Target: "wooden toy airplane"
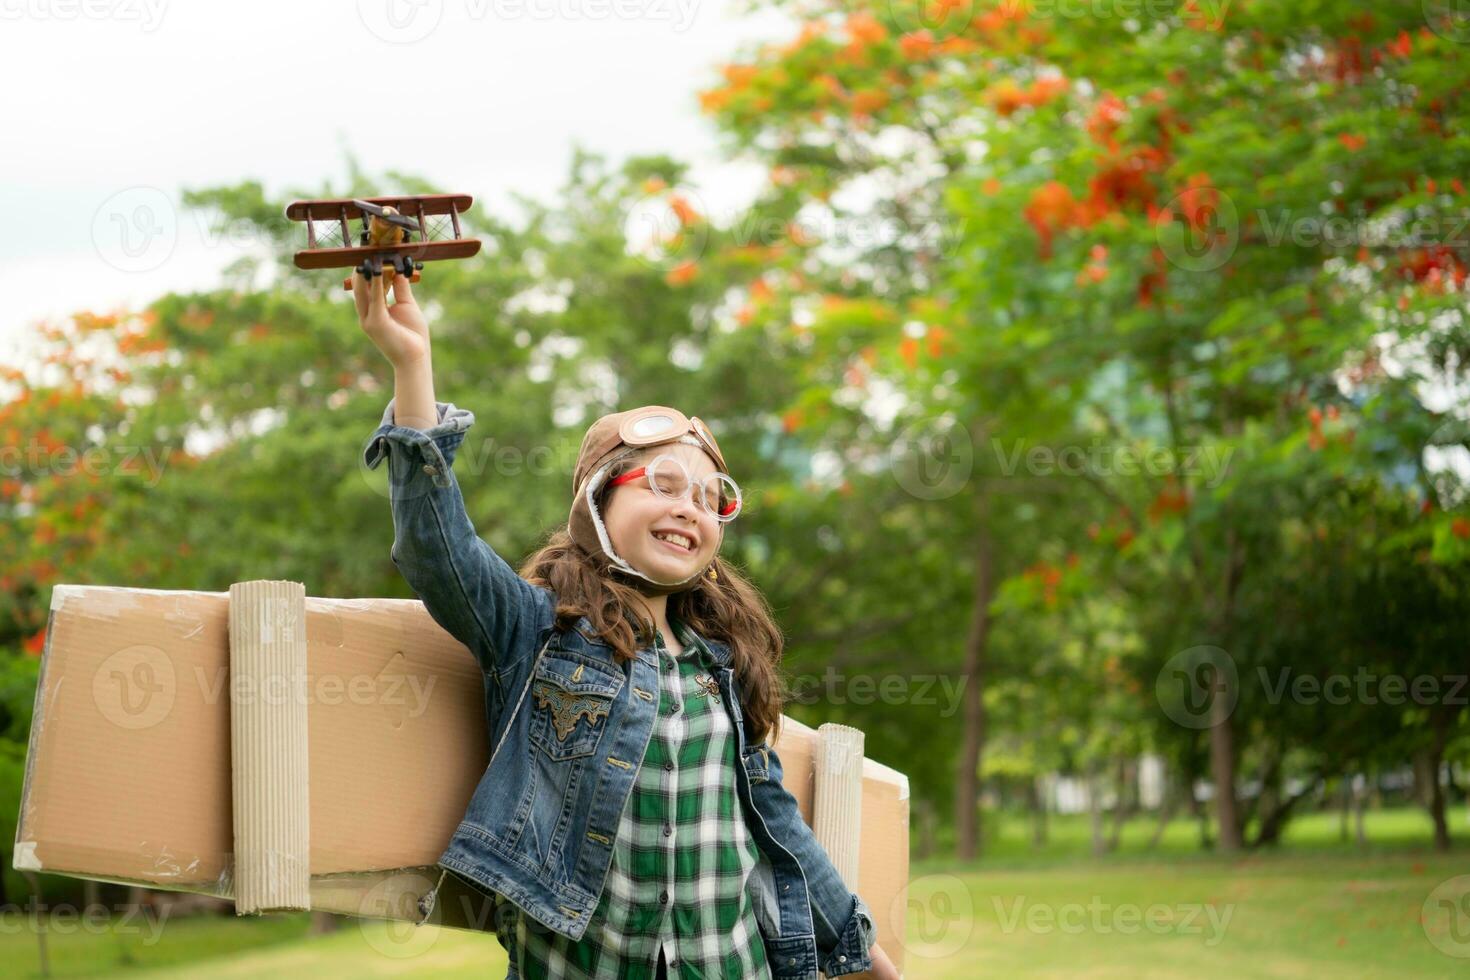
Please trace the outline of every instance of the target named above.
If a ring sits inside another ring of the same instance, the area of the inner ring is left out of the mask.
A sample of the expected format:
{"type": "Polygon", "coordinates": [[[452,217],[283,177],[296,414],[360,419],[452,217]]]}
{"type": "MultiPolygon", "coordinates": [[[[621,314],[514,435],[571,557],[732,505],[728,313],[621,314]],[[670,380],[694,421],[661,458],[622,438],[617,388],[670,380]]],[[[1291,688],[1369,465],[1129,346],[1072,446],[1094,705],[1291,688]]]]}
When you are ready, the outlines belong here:
{"type": "MultiPolygon", "coordinates": [[[[482,245],[478,239],[462,237],[459,216],[472,205],[471,195],[433,195],[292,201],[285,209],[287,219],[306,222],[308,248],[295,252],[293,264],[302,269],[353,267],[367,280],[380,275],[389,281],[395,273],[408,276],[411,283],[419,281],[424,261],[465,258],[475,255],[482,245]],[[362,223],[357,243],[353,245],[350,224],[354,219],[362,223]],[[316,223],[328,223],[319,241],[316,223]]],[[[352,289],[351,277],[343,281],[343,289],[352,289]]]]}

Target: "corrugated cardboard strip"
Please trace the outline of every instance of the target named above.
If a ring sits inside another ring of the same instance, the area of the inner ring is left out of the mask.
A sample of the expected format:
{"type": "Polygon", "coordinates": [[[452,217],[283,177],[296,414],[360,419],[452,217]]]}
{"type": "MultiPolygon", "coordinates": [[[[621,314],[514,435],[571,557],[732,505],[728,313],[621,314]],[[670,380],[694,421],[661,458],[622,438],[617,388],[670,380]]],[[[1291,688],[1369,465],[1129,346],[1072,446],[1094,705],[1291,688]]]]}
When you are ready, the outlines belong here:
{"type": "MultiPolygon", "coordinates": [[[[457,928],[493,931],[486,896],[435,866],[488,763],[484,676],[469,652],[437,625],[418,600],[314,598],[295,583],[242,583],[226,593],[61,585],[54,588],[30,740],[15,852],[16,868],[233,898],[239,911],[302,907],[355,915],[422,921],[424,899],[440,884],[430,921],[457,928]],[[250,651],[255,667],[231,666],[231,594],[235,601],[237,655],[250,651]],[[232,715],[247,743],[232,745],[232,715]],[[273,856],[245,863],[250,848],[273,856]],[[292,684],[304,689],[305,699],[288,696],[292,684]]],[[[832,758],[860,759],[861,796],[848,784],[817,828],[830,852],[842,851],[829,835],[859,832],[857,891],[873,910],[884,949],[900,960],[908,863],[908,786],[906,776],[862,756],[858,749],[831,749],[832,758]],[[839,811],[858,797],[861,813],[851,820],[839,811]]],[[[815,730],[786,717],[777,743],[787,788],[813,823],[815,730]]],[[[838,854],[845,875],[856,856],[838,854]]]]}

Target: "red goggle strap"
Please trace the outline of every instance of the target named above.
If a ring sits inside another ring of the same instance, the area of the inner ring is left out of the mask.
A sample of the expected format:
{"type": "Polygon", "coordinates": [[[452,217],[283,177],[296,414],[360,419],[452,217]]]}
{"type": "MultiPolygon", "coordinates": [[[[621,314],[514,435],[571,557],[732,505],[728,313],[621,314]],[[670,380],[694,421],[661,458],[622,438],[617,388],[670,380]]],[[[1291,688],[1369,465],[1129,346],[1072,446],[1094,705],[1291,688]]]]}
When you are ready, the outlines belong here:
{"type": "Polygon", "coordinates": [[[637,479],[638,477],[646,475],[647,466],[643,466],[620,476],[609,482],[609,485],[619,485],[637,479]]]}

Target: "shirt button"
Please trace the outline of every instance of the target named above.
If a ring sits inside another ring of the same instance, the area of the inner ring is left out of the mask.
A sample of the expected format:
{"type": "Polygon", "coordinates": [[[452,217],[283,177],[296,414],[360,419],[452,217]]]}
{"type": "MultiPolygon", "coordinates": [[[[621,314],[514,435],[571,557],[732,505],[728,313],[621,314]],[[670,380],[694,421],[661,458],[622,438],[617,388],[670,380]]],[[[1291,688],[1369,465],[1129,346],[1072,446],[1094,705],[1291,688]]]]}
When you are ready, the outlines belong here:
{"type": "Polygon", "coordinates": [[[422,468],[424,473],[431,475],[436,475],[438,471],[437,467],[432,464],[425,464],[422,468]]]}
{"type": "Polygon", "coordinates": [[[663,832],[664,836],[671,836],[672,832],[672,828],[670,824],[666,823],[663,828],[663,832]]]}
{"type": "Polygon", "coordinates": [[[668,890],[664,890],[660,892],[659,900],[661,904],[668,904],[668,890]]]}
{"type": "Polygon", "coordinates": [[[665,762],[663,768],[667,771],[673,771],[674,767],[674,763],[670,760],[665,762]]]}

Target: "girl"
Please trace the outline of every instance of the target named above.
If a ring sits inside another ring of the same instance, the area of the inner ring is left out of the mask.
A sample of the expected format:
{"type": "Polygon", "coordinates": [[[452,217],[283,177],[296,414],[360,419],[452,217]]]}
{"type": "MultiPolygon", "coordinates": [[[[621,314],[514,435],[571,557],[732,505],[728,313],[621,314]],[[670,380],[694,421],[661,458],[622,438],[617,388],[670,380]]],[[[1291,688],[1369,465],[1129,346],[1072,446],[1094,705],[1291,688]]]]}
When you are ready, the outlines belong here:
{"type": "Polygon", "coordinates": [[[388,458],[395,534],[391,557],[436,621],[469,648],[484,669],[491,761],[439,866],[494,897],[496,931],[510,956],[510,977],[812,978],[856,973],[896,979],[896,970],[876,942],[869,909],[843,882],[782,784],[780,760],[771,747],[782,711],[776,668],[783,642],[760,592],[717,557],[727,524],[739,515],[742,497],[713,436],[701,421],[660,405],[602,416],[586,432],[575,468],[569,521],[516,573],[473,531],[450,466],[474,415],[434,399],[428,326],[405,276],[394,276],[391,307],[381,277],[370,284],[353,275],[360,326],[395,368],[395,393],[365,451],[369,468],[388,458]]]}

